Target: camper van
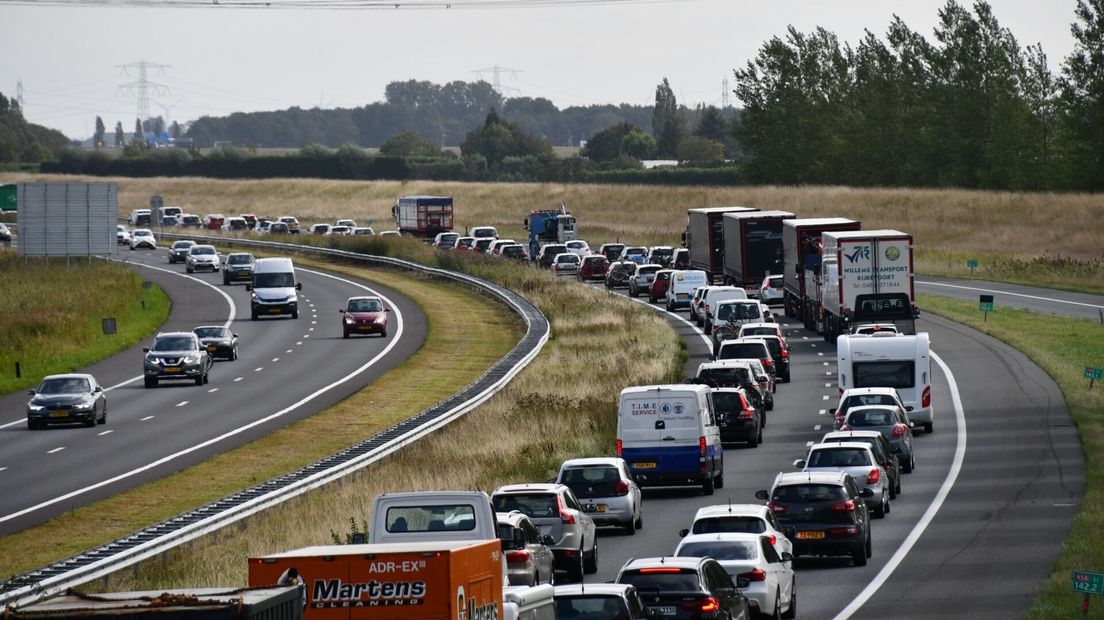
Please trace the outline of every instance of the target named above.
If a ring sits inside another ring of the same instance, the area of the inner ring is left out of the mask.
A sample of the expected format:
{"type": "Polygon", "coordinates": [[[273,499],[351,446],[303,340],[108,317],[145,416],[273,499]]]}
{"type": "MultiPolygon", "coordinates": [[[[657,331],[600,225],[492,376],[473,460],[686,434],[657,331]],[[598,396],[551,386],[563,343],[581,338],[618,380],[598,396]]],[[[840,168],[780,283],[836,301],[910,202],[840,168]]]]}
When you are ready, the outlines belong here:
{"type": "Polygon", "coordinates": [[[256,321],[262,316],[268,316],[290,314],[292,319],[298,319],[298,292],[303,287],[296,280],[292,259],[284,257],[258,259],[255,264],[251,283],[245,287],[251,292],[251,318],[256,321]]]}
{"type": "Polygon", "coordinates": [[[878,337],[842,335],[837,341],[837,360],[839,391],[859,387],[888,387],[895,388],[907,410],[910,421],[918,425],[922,424],[927,433],[933,432],[932,384],[929,333],[921,332],[914,335],[893,335],[878,337]]]}
{"type": "Polygon", "coordinates": [[[711,390],[705,385],[677,384],[673,385],[638,386],[626,388],[620,393],[617,423],[616,454],[628,463],[640,486],[701,486],[705,495],[712,495],[715,488],[723,488],[723,453],[719,428],[714,417],[711,390]]]}

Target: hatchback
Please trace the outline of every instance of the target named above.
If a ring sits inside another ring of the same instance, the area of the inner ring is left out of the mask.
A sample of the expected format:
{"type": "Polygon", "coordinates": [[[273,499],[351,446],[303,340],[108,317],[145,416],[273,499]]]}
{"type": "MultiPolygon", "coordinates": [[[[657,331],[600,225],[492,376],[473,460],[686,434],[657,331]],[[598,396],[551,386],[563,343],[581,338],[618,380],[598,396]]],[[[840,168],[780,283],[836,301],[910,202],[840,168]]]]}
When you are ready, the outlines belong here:
{"type": "Polygon", "coordinates": [[[605,282],[606,289],[623,288],[629,286],[629,280],[636,267],[636,263],[629,261],[620,261],[609,264],[610,266],[606,273],[605,282]]]}
{"type": "Polygon", "coordinates": [[[766,305],[782,305],[784,297],[783,284],[783,275],[778,274],[776,275],[767,275],[759,287],[759,300],[766,305]]]}
{"type": "Polygon", "coordinates": [[[820,439],[819,443],[861,442],[869,445],[876,459],[886,472],[889,482],[891,499],[895,498],[901,491],[901,483],[902,467],[890,444],[879,431],[852,430],[850,431],[836,431],[828,432],[820,439]]]}
{"type": "Polygon", "coordinates": [[[220,265],[220,259],[214,246],[208,245],[194,245],[189,248],[188,253],[185,259],[186,273],[192,273],[198,270],[209,270],[213,272],[219,271],[220,265]]]}
{"type": "Polygon", "coordinates": [[[527,260],[529,259],[527,251],[523,245],[515,243],[503,246],[499,252],[500,256],[516,260],[527,260]]]}
{"type": "Polygon", "coordinates": [[[554,259],[558,254],[569,252],[565,244],[546,244],[540,248],[536,255],[535,260],[538,266],[542,268],[550,269],[554,259]]]}
{"type": "Polygon", "coordinates": [[[666,269],[661,269],[656,272],[653,280],[648,288],[648,292],[649,302],[653,304],[666,297],[668,289],[671,283],[671,277],[674,270],[666,269]]]}
{"type": "Polygon", "coordinates": [[[614,457],[572,458],[561,465],[556,481],[570,488],[597,526],[621,526],[630,536],[643,526],[642,503],[641,491],[624,460],[614,457]]]}
{"type": "Polygon", "coordinates": [[[836,443],[816,444],[812,445],[806,458],[795,461],[795,466],[807,472],[828,471],[843,471],[850,475],[860,490],[869,489],[872,495],[865,500],[874,517],[881,518],[890,512],[889,491],[891,485],[884,469],[874,456],[868,444],[861,442],[850,442],[836,443]]]}
{"type": "Polygon", "coordinates": [[[600,618],[604,620],[646,620],[647,616],[643,602],[634,586],[626,584],[595,583],[597,584],[584,584],[555,586],[554,595],[556,618],[600,618]]]}
{"type": "Polygon", "coordinates": [[[651,284],[654,280],[657,272],[661,270],[662,266],[651,264],[637,264],[636,268],[628,280],[629,296],[634,297],[638,297],[643,292],[649,290],[651,284]]]}
{"type": "Polygon", "coordinates": [[[619,260],[630,260],[638,264],[644,264],[648,249],[640,246],[625,246],[619,256],[619,260]]]}
{"type": "Polygon", "coordinates": [[[756,360],[737,359],[701,363],[697,371],[696,380],[715,388],[720,387],[742,387],[745,391],[745,395],[749,400],[751,405],[763,413],[762,425],[766,426],[766,417],[765,412],[773,410],[774,404],[773,395],[769,381],[769,377],[763,377],[762,382],[757,374],[762,365],[755,367],[750,363],[756,360]]]}
{"type": "Polygon", "coordinates": [[[580,257],[576,254],[568,252],[557,254],[554,258],[551,267],[556,276],[574,276],[578,273],[581,261],[580,257]]]}
{"type": "Polygon", "coordinates": [[[169,251],[168,262],[172,264],[179,262],[185,262],[189,249],[197,242],[190,240],[178,240],[173,243],[169,251]]]}
{"type": "Polygon", "coordinates": [[[470,249],[475,252],[481,253],[485,253],[489,251],[491,244],[497,239],[494,237],[477,237],[472,244],[470,249]]]}
{"type": "Polygon", "coordinates": [[[761,617],[772,618],[792,618],[796,609],[796,580],[792,564],[793,556],[788,552],[779,553],[771,543],[769,537],[758,534],[733,532],[689,535],[678,544],[674,555],[681,557],[709,557],[717,560],[731,577],[746,579],[749,583],[741,588],[744,595],[748,598],[752,611],[761,617]]]}
{"type": "Polygon", "coordinates": [[[652,246],[649,250],[646,260],[647,263],[658,264],[666,268],[670,268],[674,249],[670,246],[652,246]]]}
{"type": "Polygon", "coordinates": [[[763,413],[752,405],[745,390],[741,387],[715,388],[712,393],[714,411],[722,442],[745,442],[749,448],[756,448],[762,441],[763,413]]]}
{"type": "Polygon", "coordinates": [[[649,557],[629,560],[621,569],[614,582],[635,585],[649,613],[658,613],[658,617],[693,620],[709,618],[724,618],[728,620],[744,620],[750,618],[750,602],[740,589],[751,584],[746,578],[739,577],[734,580],[716,560],[708,557],[649,557]]]}
{"type": "Polygon", "coordinates": [[[690,257],[688,248],[676,248],[672,253],[671,267],[676,270],[686,270],[690,268],[690,257]]]}
{"type": "Polygon", "coordinates": [[[255,260],[252,254],[245,252],[238,252],[227,255],[223,270],[223,284],[227,285],[237,281],[251,281],[255,264],[255,260]]]}
{"type": "Polygon", "coordinates": [[[584,572],[589,574],[597,572],[597,540],[595,523],[586,512],[569,487],[561,484],[520,484],[502,486],[495,490],[491,498],[495,512],[509,512],[518,510],[530,517],[543,536],[551,536],[553,542],[549,545],[553,552],[557,569],[565,570],[572,581],[581,581],[584,572]]]}
{"type": "Polygon", "coordinates": [[[625,244],[617,243],[607,243],[601,245],[597,253],[604,255],[610,262],[617,260],[625,247],[625,244]]]}
{"type": "Polygon", "coordinates": [[[746,358],[759,360],[770,375],[777,377],[776,368],[767,344],[762,338],[745,338],[734,340],[725,340],[720,343],[715,356],[717,360],[746,358]]]}
{"type": "Polygon", "coordinates": [[[598,254],[593,254],[583,258],[578,274],[578,278],[582,281],[597,280],[604,280],[609,266],[609,261],[604,255],[598,254]]]}
{"type": "Polygon", "coordinates": [[[843,472],[795,472],[778,474],[771,489],[756,491],[756,498],[766,501],[780,523],[790,535],[794,550],[792,555],[850,556],[855,566],[865,566],[872,553],[869,512],[864,498],[873,494],[866,490],[861,492],[850,476],[843,472]]]}
{"type": "Polygon", "coordinates": [[[497,531],[507,563],[508,580],[510,585],[533,586],[542,583],[554,583],[554,559],[552,551],[547,545],[553,542],[550,536],[542,536],[539,530],[529,517],[516,511],[508,513],[496,512],[497,531]]]}
{"type": "Polygon", "coordinates": [[[776,377],[784,383],[790,382],[790,356],[787,341],[776,335],[756,335],[741,338],[740,340],[762,340],[767,346],[774,368],[774,373],[776,377]]]}
{"type": "Polygon", "coordinates": [[[875,387],[873,388],[850,388],[843,391],[840,396],[840,401],[836,408],[828,410],[835,418],[834,428],[838,430],[842,424],[849,408],[858,406],[879,404],[897,406],[904,410],[908,411],[896,389],[888,387],[875,387]]]}
{"type": "Polygon", "coordinates": [[[348,298],[344,307],[339,310],[342,315],[342,332],[343,338],[348,338],[354,334],[361,334],[366,335],[377,334],[384,338],[387,338],[388,316],[390,309],[385,307],[380,297],[372,296],[358,296],[348,298]]]}
{"type": "Polygon", "coordinates": [[[588,244],[585,240],[571,240],[565,242],[565,245],[569,251],[576,254],[581,258],[591,254],[591,250],[588,244]]]}
{"type": "Polygon", "coordinates": [[[904,473],[911,473],[914,468],[914,459],[912,425],[903,409],[893,405],[864,405],[849,408],[840,430],[867,430],[880,432],[889,442],[901,465],[904,473]]]}
{"type": "Polygon", "coordinates": [[[130,243],[130,250],[133,251],[141,248],[156,249],[156,240],[151,230],[140,228],[131,230],[130,243]]]}
{"type": "Polygon", "coordinates": [[[737,532],[766,535],[779,554],[784,552],[792,553],[792,542],[788,539],[773,512],[768,507],[761,504],[735,504],[729,503],[701,507],[696,511],[690,528],[681,530],[678,536],[683,537],[692,534],[705,534],[727,532],[737,532]]]}

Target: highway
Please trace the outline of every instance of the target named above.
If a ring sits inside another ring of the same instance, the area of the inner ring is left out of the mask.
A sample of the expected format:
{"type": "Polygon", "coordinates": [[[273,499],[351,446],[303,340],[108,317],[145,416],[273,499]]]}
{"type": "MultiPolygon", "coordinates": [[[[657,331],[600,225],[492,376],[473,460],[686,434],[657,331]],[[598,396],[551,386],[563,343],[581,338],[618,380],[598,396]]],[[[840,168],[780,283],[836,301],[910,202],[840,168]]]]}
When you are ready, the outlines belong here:
{"type": "Polygon", "coordinates": [[[916,292],[942,296],[977,302],[980,295],[993,295],[996,308],[1011,307],[1077,318],[1083,318],[1104,323],[1104,296],[1091,294],[977,280],[968,280],[928,277],[916,277],[915,282],[916,292]]]}
{"type": "Polygon", "coordinates": [[[142,387],[142,346],[149,346],[152,337],[88,369],[108,391],[107,425],[92,427],[57,427],[29,432],[25,419],[26,391],[0,397],[0,536],[46,521],[64,512],[173,473],[317,413],[357,391],[416,351],[424,341],[427,325],[423,313],[413,302],[395,290],[314,270],[296,269],[303,286],[299,319],[276,317],[250,321],[249,296],[242,285],[222,286],[221,273],[186,274],[183,264],[167,265],[167,248],[154,251],[120,252],[120,259],[130,261],[138,272],[167,291],[172,301],[171,315],[160,331],[190,330],[198,325],[228,325],[241,338],[238,361],[216,361],[208,385],[197,386],[192,382],[164,382],[154,390],[142,387]],[[388,337],[342,338],[339,310],[348,296],[379,293],[391,309],[388,337]]]}
{"type": "MultiPolygon", "coordinates": [[[[1085,483],[1080,444],[1057,386],[1023,355],[991,338],[941,318],[925,315],[917,329],[930,332],[935,355],[933,397],[936,408],[935,433],[916,435],[916,471],[903,477],[902,494],[892,502],[890,515],[873,521],[873,558],[866,567],[853,567],[847,558],[801,558],[796,562],[799,618],[929,618],[939,616],[998,618],[1023,617],[1062,547],[1085,483]]],[[[805,447],[832,428],[826,411],[837,402],[835,348],[797,322],[781,319],[793,350],[791,383],[778,385],[775,410],[768,412],[763,444],[754,450],[733,445],[725,451],[725,488],[706,498],[697,488],[646,490],[643,530],[632,537],[617,531],[601,532],[599,573],[586,579],[591,582],[611,581],[627,558],[670,554],[699,506],[728,503],[756,503],[755,490],[769,488],[778,471],[795,471],[791,462],[804,456],[805,447]]],[[[689,377],[709,354],[707,343],[681,310],[677,316],[663,313],[687,343],[690,356],[684,370],[689,377]]],[[[1057,292],[1035,290],[1039,298],[1057,292]]],[[[1078,307],[1054,302],[1056,308],[1078,307]]]]}

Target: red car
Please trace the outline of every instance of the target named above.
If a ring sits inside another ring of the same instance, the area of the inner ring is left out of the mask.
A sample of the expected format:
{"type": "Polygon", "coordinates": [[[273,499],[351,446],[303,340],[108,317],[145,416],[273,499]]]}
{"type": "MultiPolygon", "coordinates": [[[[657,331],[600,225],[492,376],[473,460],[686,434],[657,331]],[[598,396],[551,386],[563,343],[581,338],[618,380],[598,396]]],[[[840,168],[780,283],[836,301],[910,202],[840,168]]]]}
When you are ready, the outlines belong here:
{"type": "Polygon", "coordinates": [[[607,258],[600,254],[595,254],[584,257],[577,276],[580,281],[597,280],[604,281],[609,266],[609,262],[607,258]]]}
{"type": "Polygon", "coordinates": [[[649,299],[650,303],[655,303],[666,298],[667,291],[670,284],[670,280],[673,270],[669,269],[662,269],[656,272],[655,277],[649,287],[649,299]]]}
{"type": "Polygon", "coordinates": [[[362,296],[358,297],[351,297],[347,300],[345,308],[338,310],[343,316],[342,325],[343,337],[347,338],[354,334],[378,334],[382,337],[386,338],[389,308],[384,307],[382,300],[378,297],[372,296],[362,296]]]}

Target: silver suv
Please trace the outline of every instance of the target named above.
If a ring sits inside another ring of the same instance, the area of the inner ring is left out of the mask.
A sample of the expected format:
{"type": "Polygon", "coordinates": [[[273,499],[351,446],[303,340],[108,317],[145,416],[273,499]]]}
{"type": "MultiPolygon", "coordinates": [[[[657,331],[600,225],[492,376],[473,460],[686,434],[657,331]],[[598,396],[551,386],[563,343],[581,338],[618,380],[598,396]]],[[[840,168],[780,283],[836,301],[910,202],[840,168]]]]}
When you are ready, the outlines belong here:
{"type": "Polygon", "coordinates": [[[511,512],[517,510],[529,517],[540,530],[542,536],[551,536],[553,543],[549,545],[553,551],[556,568],[567,572],[572,581],[582,581],[583,573],[592,574],[597,572],[597,541],[595,524],[569,487],[561,484],[519,484],[502,486],[495,490],[491,498],[495,512],[511,512]]]}
{"type": "Polygon", "coordinates": [[[623,458],[611,457],[567,459],[561,466],[556,482],[568,486],[580,501],[584,509],[598,525],[623,527],[630,536],[643,526],[642,509],[642,493],[623,458]]]}
{"type": "Polygon", "coordinates": [[[153,346],[143,349],[145,354],[143,368],[145,388],[157,387],[159,380],[194,380],[197,386],[208,383],[208,373],[213,365],[213,361],[197,335],[192,332],[169,332],[157,334],[153,346]]]}

